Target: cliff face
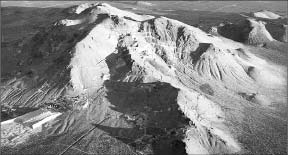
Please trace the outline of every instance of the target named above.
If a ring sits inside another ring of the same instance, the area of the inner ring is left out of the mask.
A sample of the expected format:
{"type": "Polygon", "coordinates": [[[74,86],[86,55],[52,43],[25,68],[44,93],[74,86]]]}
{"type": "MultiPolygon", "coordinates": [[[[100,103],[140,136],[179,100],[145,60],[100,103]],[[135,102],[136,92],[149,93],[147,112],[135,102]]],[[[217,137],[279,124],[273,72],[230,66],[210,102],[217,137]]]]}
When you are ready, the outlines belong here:
{"type": "MultiPolygon", "coordinates": [[[[239,153],[247,151],[237,139],[242,133],[235,131],[236,125],[233,114],[239,114],[236,119],[243,120],[243,113],[223,111],[223,107],[241,107],[245,100],[234,94],[240,92],[257,92],[257,104],[264,104],[263,98],[269,91],[262,91],[258,88],[277,89],[285,91],[286,74],[285,67],[268,62],[252,54],[245,45],[223,38],[210,35],[199,29],[169,18],[135,14],[130,12],[120,10],[107,4],[98,3],[82,5],[68,9],[69,18],[58,21],[33,37],[31,41],[24,45],[23,54],[28,55],[23,64],[24,68],[32,68],[24,71],[17,78],[6,81],[1,90],[1,102],[6,106],[40,107],[47,102],[62,106],[69,103],[70,110],[63,111],[61,117],[52,122],[49,127],[42,129],[39,139],[48,136],[60,135],[67,132],[71,135],[78,135],[90,126],[108,117],[105,124],[99,126],[99,130],[104,131],[121,142],[119,150],[132,151],[124,147],[133,147],[137,152],[171,154],[176,152],[192,154],[219,153],[239,153]],[[213,87],[205,87],[206,91],[203,90],[203,84],[213,87]],[[235,98],[239,103],[231,103],[235,98]],[[143,143],[138,143],[139,138],[143,143]]],[[[264,25],[255,21],[249,20],[249,29],[243,39],[252,44],[261,43],[274,40],[265,29],[264,25]]],[[[72,142],[68,137],[63,136],[53,142],[72,142]]],[[[86,151],[92,151],[97,144],[87,143],[86,151]]],[[[219,34],[231,34],[224,30],[226,26],[217,29],[219,34]]],[[[8,148],[12,143],[7,140],[5,144],[8,148]]],[[[86,138],[91,141],[94,137],[91,135],[86,138]]],[[[106,149],[107,154],[114,153],[106,149]]],[[[98,136],[100,131],[93,132],[98,136]]]]}

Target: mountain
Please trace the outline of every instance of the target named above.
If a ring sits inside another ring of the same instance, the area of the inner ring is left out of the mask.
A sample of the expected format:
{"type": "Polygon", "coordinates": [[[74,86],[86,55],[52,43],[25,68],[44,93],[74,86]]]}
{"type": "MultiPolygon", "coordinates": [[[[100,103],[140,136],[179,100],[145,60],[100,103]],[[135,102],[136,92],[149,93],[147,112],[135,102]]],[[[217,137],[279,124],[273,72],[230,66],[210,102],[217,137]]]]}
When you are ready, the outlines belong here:
{"type": "Polygon", "coordinates": [[[223,36],[231,39],[237,41],[249,44],[256,45],[271,42],[275,40],[267,30],[265,26],[265,22],[259,21],[254,20],[256,19],[249,18],[247,20],[240,22],[242,23],[234,24],[232,23],[224,24],[218,27],[217,30],[218,33],[223,36]]]}
{"type": "Polygon", "coordinates": [[[3,148],[0,153],[28,153],[54,154],[62,151],[80,137],[86,135],[82,140],[65,153],[70,154],[88,153],[111,154],[215,154],[246,153],[262,153],[269,151],[276,154],[285,152],[286,139],[283,133],[287,132],[285,113],[281,111],[286,104],[286,67],[271,60],[267,60],[252,52],[251,49],[260,47],[251,47],[241,43],[257,44],[274,41],[262,22],[248,19],[241,30],[247,32],[245,37],[239,36],[243,33],[226,31],[226,25],[217,28],[217,32],[223,36],[208,34],[200,29],[170,18],[147,15],[141,15],[118,9],[106,3],[95,3],[76,6],[63,10],[60,14],[67,14],[66,18],[58,20],[42,29],[24,44],[19,55],[19,70],[16,75],[2,79],[1,94],[2,106],[15,110],[26,107],[39,109],[20,117],[1,123],[1,140],[3,148]],[[246,31],[246,25],[253,28],[246,31]],[[230,37],[235,34],[235,39],[230,37]]]}
{"type": "Polygon", "coordinates": [[[286,34],[287,29],[285,24],[285,20],[281,19],[274,21],[269,20],[269,19],[264,21],[260,19],[257,18],[257,19],[249,17],[236,23],[222,23],[217,26],[213,26],[209,31],[211,33],[215,35],[219,35],[233,40],[239,42],[250,45],[262,47],[270,49],[275,49],[279,51],[286,52],[287,46],[286,41],[287,43],[287,32],[286,34]]]}

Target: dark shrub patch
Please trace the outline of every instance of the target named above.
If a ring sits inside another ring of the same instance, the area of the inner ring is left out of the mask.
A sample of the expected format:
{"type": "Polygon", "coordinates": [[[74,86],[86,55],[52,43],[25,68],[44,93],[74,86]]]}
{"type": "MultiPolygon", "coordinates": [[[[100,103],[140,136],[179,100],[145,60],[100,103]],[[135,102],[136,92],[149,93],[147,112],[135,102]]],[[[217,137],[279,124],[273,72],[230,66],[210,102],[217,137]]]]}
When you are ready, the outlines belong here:
{"type": "Polygon", "coordinates": [[[203,83],[200,87],[200,90],[205,93],[212,96],[214,95],[214,92],[211,86],[207,83],[204,84],[203,83]]]}

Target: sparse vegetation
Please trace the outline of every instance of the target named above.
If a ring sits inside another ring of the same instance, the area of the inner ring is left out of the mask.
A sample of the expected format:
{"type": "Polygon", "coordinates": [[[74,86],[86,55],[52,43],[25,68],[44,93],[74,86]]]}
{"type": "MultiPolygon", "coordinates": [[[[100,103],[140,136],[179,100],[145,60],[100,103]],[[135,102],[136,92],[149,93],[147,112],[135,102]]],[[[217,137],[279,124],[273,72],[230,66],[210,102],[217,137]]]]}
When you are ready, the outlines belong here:
{"type": "Polygon", "coordinates": [[[200,85],[200,90],[205,93],[212,96],[214,95],[214,92],[211,86],[207,83],[200,85]]]}

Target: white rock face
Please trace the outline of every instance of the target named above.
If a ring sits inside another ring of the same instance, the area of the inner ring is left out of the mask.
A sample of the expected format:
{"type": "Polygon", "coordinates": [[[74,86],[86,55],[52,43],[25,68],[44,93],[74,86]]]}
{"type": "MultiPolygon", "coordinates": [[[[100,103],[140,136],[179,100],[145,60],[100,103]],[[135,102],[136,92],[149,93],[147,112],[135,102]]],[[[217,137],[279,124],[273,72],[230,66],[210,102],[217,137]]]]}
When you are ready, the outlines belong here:
{"type": "Polygon", "coordinates": [[[269,19],[277,19],[281,18],[281,16],[277,14],[267,10],[263,10],[258,12],[253,13],[254,17],[262,18],[269,19]]]}
{"type": "Polygon", "coordinates": [[[153,6],[155,4],[145,1],[137,1],[136,3],[137,5],[148,6],[153,6]]]}
{"type": "Polygon", "coordinates": [[[282,25],[285,30],[284,34],[282,38],[283,38],[282,41],[284,42],[288,42],[288,25],[282,24],[284,25],[282,25]]]}
{"type": "Polygon", "coordinates": [[[71,20],[65,19],[63,20],[62,20],[56,23],[58,24],[55,25],[61,25],[70,26],[77,25],[82,23],[82,20],[71,20]]]}
{"type": "Polygon", "coordinates": [[[81,4],[73,8],[72,7],[72,11],[71,9],[72,13],[80,14],[81,13],[85,10],[92,7],[96,6],[98,3],[84,3],[82,4],[81,4]]]}
{"type": "Polygon", "coordinates": [[[252,28],[252,29],[249,34],[248,39],[248,43],[253,44],[266,43],[264,42],[272,41],[274,40],[270,33],[269,33],[265,27],[265,22],[259,21],[257,22],[256,20],[252,19],[248,19],[250,23],[250,25],[252,28]]]}
{"type": "Polygon", "coordinates": [[[74,20],[68,19],[64,19],[59,21],[54,25],[61,25],[70,26],[82,24],[90,24],[96,22],[97,19],[101,18],[101,15],[116,16],[122,18],[130,18],[137,21],[141,21],[148,20],[154,18],[153,16],[147,15],[138,15],[127,11],[123,11],[114,7],[111,6],[111,5],[104,3],[84,3],[86,4],[82,4],[72,9],[72,13],[74,13],[79,14],[78,19],[72,19],[74,20]],[[86,12],[82,12],[85,11],[86,9],[86,12]]]}
{"type": "Polygon", "coordinates": [[[44,125],[50,121],[52,121],[56,118],[63,114],[59,112],[54,112],[46,110],[42,110],[40,109],[18,117],[2,122],[1,123],[1,138],[2,146],[11,146],[12,144],[13,148],[15,145],[22,144],[28,141],[30,136],[39,133],[44,130],[42,129],[43,125],[44,125]],[[16,138],[9,142],[4,139],[7,138],[11,137],[11,135],[18,138],[16,138]]]}

